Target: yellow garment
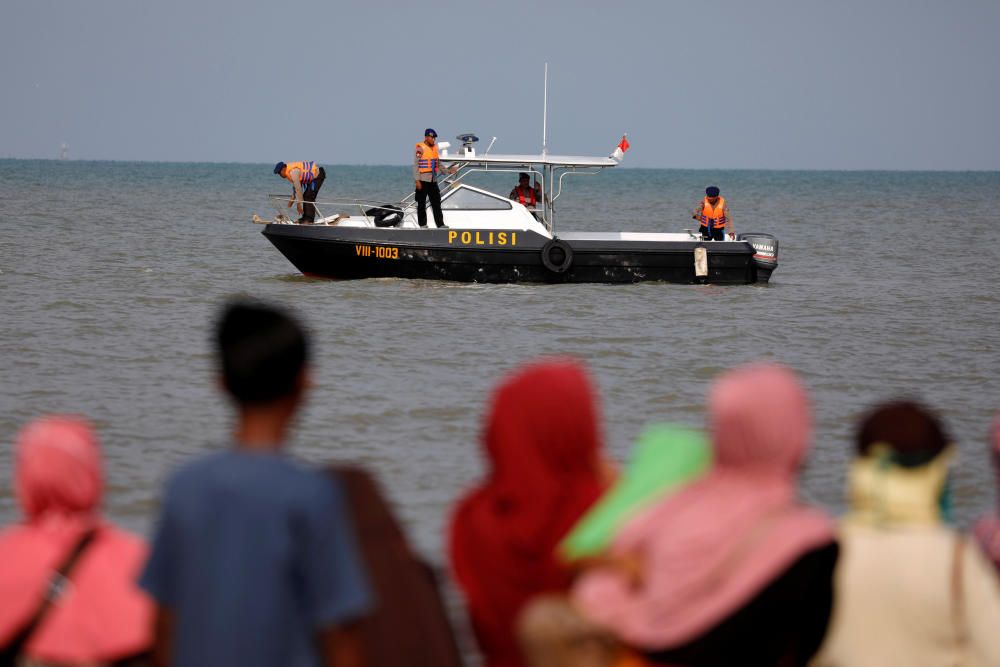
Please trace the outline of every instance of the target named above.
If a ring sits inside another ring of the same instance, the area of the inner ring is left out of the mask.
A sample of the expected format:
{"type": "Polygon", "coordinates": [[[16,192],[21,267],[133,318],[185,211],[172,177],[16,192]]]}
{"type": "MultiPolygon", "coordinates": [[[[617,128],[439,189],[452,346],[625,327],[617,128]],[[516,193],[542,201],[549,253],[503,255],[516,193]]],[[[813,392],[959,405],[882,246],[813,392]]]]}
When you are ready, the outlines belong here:
{"type": "Polygon", "coordinates": [[[935,525],[941,522],[940,500],[953,456],[953,449],[949,446],[928,464],[907,469],[889,461],[887,445],[874,444],[869,455],[855,460],[850,467],[848,475],[848,493],[849,509],[845,520],[862,525],[878,526],[893,525],[935,525]]]}

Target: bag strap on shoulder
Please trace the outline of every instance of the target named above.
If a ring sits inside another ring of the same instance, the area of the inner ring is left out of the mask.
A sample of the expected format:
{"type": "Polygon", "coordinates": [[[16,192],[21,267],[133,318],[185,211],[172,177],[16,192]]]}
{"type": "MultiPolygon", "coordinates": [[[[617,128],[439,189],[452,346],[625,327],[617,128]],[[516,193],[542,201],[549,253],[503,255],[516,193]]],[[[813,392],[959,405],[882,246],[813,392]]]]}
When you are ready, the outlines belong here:
{"type": "Polygon", "coordinates": [[[0,667],[13,666],[25,645],[37,629],[53,605],[65,591],[71,573],[82,555],[93,540],[98,530],[95,526],[83,534],[69,554],[53,574],[46,587],[42,601],[23,628],[17,633],[9,644],[0,651],[0,667]]]}
{"type": "Polygon", "coordinates": [[[964,646],[967,641],[967,627],[965,615],[965,601],[963,576],[964,568],[963,564],[966,541],[962,535],[957,535],[954,542],[951,575],[951,586],[952,618],[957,641],[960,646],[964,646]]]}

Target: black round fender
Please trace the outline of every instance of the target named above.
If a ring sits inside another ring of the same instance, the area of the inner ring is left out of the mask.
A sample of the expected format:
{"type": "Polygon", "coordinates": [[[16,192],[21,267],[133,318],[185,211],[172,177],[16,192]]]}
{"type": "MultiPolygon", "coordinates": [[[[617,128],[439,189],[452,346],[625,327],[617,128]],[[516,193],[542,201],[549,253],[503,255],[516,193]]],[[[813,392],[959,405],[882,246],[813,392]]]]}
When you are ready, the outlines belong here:
{"type": "Polygon", "coordinates": [[[546,269],[554,273],[563,273],[571,267],[573,260],[573,252],[571,246],[565,242],[558,239],[553,239],[546,243],[541,250],[541,260],[546,269]]]}
{"type": "Polygon", "coordinates": [[[380,207],[372,208],[365,211],[365,215],[373,218],[374,225],[377,227],[391,227],[395,226],[401,222],[403,218],[403,214],[399,207],[392,204],[384,204],[380,207]]]}

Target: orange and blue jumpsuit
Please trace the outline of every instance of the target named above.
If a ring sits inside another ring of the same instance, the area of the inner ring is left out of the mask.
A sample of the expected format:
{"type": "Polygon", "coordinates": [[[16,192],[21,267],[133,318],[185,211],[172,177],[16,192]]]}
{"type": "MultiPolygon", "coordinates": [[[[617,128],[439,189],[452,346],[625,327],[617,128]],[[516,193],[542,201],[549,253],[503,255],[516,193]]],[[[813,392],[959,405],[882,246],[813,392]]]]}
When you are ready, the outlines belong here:
{"type": "Polygon", "coordinates": [[[281,173],[282,177],[290,181],[295,189],[295,195],[301,189],[303,208],[302,215],[298,222],[314,222],[316,210],[314,205],[318,192],[326,177],[325,169],[313,161],[288,162],[281,173]]]}
{"type": "Polygon", "coordinates": [[[725,198],[719,196],[714,205],[710,202],[708,196],[704,198],[699,206],[695,208],[694,215],[700,222],[700,230],[703,240],[724,240],[726,231],[731,232],[732,220],[725,198]]]}
{"type": "Polygon", "coordinates": [[[436,227],[444,227],[444,222],[441,207],[441,199],[440,190],[436,180],[439,169],[439,150],[436,143],[432,146],[428,146],[426,142],[420,142],[415,145],[413,168],[414,181],[420,182],[420,188],[415,190],[415,199],[417,207],[418,226],[427,227],[426,203],[429,198],[436,227]]]}

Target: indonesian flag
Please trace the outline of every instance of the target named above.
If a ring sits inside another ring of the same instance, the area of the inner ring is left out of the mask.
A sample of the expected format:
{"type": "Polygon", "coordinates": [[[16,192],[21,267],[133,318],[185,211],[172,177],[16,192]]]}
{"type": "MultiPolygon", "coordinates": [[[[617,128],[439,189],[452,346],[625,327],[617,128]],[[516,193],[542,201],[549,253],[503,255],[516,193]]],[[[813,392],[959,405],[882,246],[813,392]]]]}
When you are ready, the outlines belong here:
{"type": "Polygon", "coordinates": [[[624,158],[624,153],[631,147],[627,139],[627,134],[625,134],[619,143],[614,151],[610,156],[613,160],[620,161],[624,158]]]}

